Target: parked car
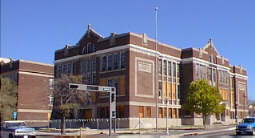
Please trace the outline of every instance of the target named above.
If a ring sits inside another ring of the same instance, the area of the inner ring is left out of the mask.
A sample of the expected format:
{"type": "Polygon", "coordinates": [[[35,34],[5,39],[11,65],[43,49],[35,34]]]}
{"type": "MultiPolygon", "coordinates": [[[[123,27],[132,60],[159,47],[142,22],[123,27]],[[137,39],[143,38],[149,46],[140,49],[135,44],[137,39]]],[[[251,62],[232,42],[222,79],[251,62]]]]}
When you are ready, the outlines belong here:
{"type": "Polygon", "coordinates": [[[29,136],[29,135],[33,135],[33,134],[35,130],[34,128],[31,128],[26,125],[24,121],[18,121],[14,120],[16,121],[4,121],[1,125],[1,137],[4,138],[25,138],[29,136]]]}
{"type": "Polygon", "coordinates": [[[247,117],[249,118],[244,118],[241,123],[238,124],[236,128],[236,133],[237,135],[244,134],[251,134],[251,135],[255,134],[255,117],[247,117]]]}

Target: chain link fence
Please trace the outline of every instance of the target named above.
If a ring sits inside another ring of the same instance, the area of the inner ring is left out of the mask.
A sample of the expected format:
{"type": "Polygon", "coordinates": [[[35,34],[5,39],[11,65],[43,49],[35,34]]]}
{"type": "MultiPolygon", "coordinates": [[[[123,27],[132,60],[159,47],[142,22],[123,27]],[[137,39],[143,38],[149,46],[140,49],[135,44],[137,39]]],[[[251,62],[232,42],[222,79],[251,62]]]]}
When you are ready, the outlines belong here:
{"type": "MultiPolygon", "coordinates": [[[[155,118],[116,118],[116,124],[113,118],[112,123],[112,129],[116,125],[116,129],[124,129],[122,128],[131,129],[143,129],[154,128],[156,127],[155,122],[155,118]]],[[[66,119],[65,122],[65,127],[68,129],[87,128],[94,129],[108,129],[109,127],[109,119],[104,118],[106,119],[66,119]]],[[[51,120],[44,122],[40,122],[40,124],[38,127],[39,122],[28,121],[27,119],[26,123],[31,127],[38,128],[51,128],[60,129],[61,127],[61,120],[59,119],[57,120],[51,120]]],[[[181,119],[168,119],[168,127],[174,127],[181,126],[181,119]]],[[[158,127],[161,128],[165,128],[166,126],[166,119],[164,118],[159,118],[158,121],[158,127]]]]}
{"type": "MultiPolygon", "coordinates": [[[[72,128],[70,129],[78,128],[82,127],[82,128],[99,129],[108,129],[109,127],[109,119],[66,119],[65,124],[66,128],[72,128]]],[[[117,118],[116,121],[116,127],[117,129],[121,128],[125,128],[128,127],[128,119],[126,118],[117,118]]],[[[53,128],[60,129],[61,127],[61,120],[50,120],[47,127],[49,128],[53,128]]],[[[114,121],[115,122],[113,118],[112,123],[113,127],[115,125],[114,121]]]]}

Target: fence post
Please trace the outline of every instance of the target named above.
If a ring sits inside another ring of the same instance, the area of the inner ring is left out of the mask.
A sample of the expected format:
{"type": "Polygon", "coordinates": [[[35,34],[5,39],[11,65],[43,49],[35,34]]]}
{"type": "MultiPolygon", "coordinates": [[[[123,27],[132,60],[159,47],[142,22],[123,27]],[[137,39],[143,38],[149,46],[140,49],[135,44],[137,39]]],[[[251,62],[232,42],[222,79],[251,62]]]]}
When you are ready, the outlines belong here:
{"type": "Polygon", "coordinates": [[[85,122],[84,118],[82,121],[83,127],[84,129],[84,120],[85,122]]]}
{"type": "Polygon", "coordinates": [[[59,121],[58,125],[59,123],[59,129],[61,129],[61,120],[57,120],[58,123],[59,121]]]}
{"type": "Polygon", "coordinates": [[[82,128],[80,126],[80,138],[82,138],[82,128]]]}
{"type": "Polygon", "coordinates": [[[99,127],[98,118],[96,119],[97,125],[97,129],[99,129],[99,127]]]}
{"type": "Polygon", "coordinates": [[[141,127],[140,124],[140,114],[139,117],[139,135],[141,133],[140,128],[141,127]]]}
{"type": "Polygon", "coordinates": [[[117,122],[118,120],[118,130],[120,127],[120,118],[118,118],[117,122]]]}

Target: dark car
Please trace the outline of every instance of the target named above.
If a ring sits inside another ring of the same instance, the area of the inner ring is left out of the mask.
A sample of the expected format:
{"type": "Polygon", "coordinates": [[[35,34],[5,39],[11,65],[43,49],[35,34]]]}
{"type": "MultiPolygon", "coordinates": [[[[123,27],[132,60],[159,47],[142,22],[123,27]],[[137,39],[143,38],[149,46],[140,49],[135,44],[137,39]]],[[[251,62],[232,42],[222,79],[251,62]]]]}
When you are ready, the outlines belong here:
{"type": "Polygon", "coordinates": [[[33,135],[33,134],[35,130],[34,128],[31,128],[26,125],[24,121],[4,121],[1,125],[1,137],[4,138],[17,138],[15,137],[21,138],[25,138],[29,136],[29,135],[33,135]]]}

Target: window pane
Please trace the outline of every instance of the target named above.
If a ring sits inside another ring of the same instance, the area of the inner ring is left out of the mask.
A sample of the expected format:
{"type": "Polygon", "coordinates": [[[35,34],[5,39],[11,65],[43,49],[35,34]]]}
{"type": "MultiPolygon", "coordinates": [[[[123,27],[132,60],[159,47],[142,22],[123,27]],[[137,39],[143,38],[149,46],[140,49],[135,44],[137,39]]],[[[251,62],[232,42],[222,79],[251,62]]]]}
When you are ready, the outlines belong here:
{"type": "Polygon", "coordinates": [[[103,72],[106,71],[106,64],[107,66],[106,61],[106,57],[105,55],[102,59],[102,67],[101,71],[103,72]]]}
{"type": "Polygon", "coordinates": [[[144,107],[143,106],[139,106],[139,117],[142,118],[144,117],[144,107]]]}
{"type": "Polygon", "coordinates": [[[119,85],[118,80],[114,80],[114,85],[113,85],[116,89],[116,95],[119,95],[119,85]]]}
{"type": "Polygon", "coordinates": [[[181,65],[177,64],[177,77],[180,77],[180,66],[181,65]]]}
{"type": "Polygon", "coordinates": [[[162,60],[160,58],[158,61],[158,70],[159,74],[162,74],[162,60]]]}
{"type": "Polygon", "coordinates": [[[172,73],[171,72],[171,62],[168,62],[168,74],[170,77],[172,73]]]}
{"type": "Polygon", "coordinates": [[[112,80],[108,80],[107,82],[107,86],[112,86],[112,80]]]}
{"type": "Polygon", "coordinates": [[[164,69],[164,75],[167,75],[167,62],[168,61],[164,60],[163,71],[164,69]]]}
{"type": "Polygon", "coordinates": [[[69,62],[68,66],[68,70],[67,73],[70,74],[71,72],[71,64],[69,62]]]}
{"type": "Polygon", "coordinates": [[[173,63],[173,76],[176,77],[176,63],[173,63]]]}
{"type": "Polygon", "coordinates": [[[146,107],[146,113],[147,117],[151,117],[151,107],[146,107]]]}
{"type": "Polygon", "coordinates": [[[63,66],[63,73],[66,73],[67,71],[67,65],[65,63],[63,66]]]}
{"type": "Polygon", "coordinates": [[[109,55],[108,58],[108,69],[109,71],[112,70],[112,55],[109,55]]]}
{"type": "Polygon", "coordinates": [[[121,68],[125,68],[126,61],[125,54],[124,52],[121,52],[121,68]]]}
{"type": "Polygon", "coordinates": [[[62,64],[58,65],[58,71],[59,77],[62,73],[62,64]]]}
{"type": "Polygon", "coordinates": [[[92,72],[96,72],[96,60],[95,58],[92,62],[93,66],[92,64],[92,72]]]}
{"type": "Polygon", "coordinates": [[[114,69],[119,69],[119,61],[120,57],[119,53],[118,53],[114,55],[114,69]]]}

